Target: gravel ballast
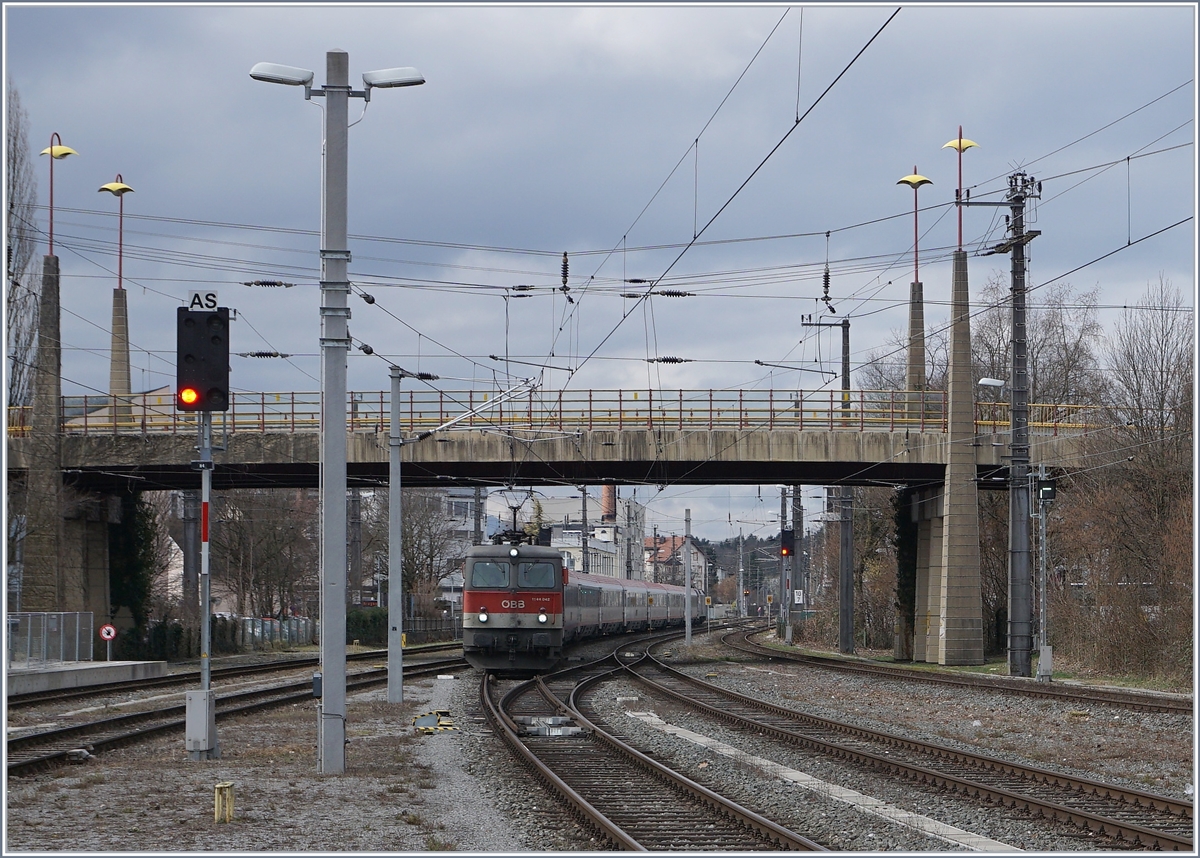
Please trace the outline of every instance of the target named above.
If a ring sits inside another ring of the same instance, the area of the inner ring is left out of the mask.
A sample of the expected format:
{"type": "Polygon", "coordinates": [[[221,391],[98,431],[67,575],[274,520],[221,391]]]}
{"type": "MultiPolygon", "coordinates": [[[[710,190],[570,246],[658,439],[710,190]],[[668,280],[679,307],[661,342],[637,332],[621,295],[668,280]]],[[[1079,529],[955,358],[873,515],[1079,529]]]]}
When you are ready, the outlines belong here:
{"type": "MultiPolygon", "coordinates": [[[[346,775],[320,775],[315,771],[316,713],[312,703],[219,722],[222,760],[189,762],[181,734],[105,753],[87,763],[7,782],[6,852],[243,851],[415,852],[437,850],[484,852],[594,851],[606,847],[573,821],[515,760],[478,713],[478,674],[471,670],[451,678],[406,681],[404,705],[388,705],[383,687],[349,697],[346,775]],[[436,709],[449,710],[457,730],[415,735],[411,718],[436,709]],[[213,786],[228,781],[235,785],[234,822],[213,822],[213,786]]],[[[919,684],[885,682],[827,671],[762,662],[707,661],[729,653],[706,641],[674,650],[678,665],[704,679],[818,715],[848,717],[869,726],[1037,763],[1043,767],[1135,785],[1149,791],[1189,798],[1194,768],[1191,718],[1100,707],[1087,711],[1077,705],[919,684]]],[[[677,737],[627,713],[649,711],[664,721],[923,816],[1026,850],[1065,852],[1128,847],[1077,829],[1049,828],[1042,821],[889,780],[763,739],[754,739],[654,698],[641,685],[620,681],[596,696],[597,708],[620,732],[646,744],[660,761],[837,851],[964,851],[960,847],[768,776],[753,766],[677,737]]]]}

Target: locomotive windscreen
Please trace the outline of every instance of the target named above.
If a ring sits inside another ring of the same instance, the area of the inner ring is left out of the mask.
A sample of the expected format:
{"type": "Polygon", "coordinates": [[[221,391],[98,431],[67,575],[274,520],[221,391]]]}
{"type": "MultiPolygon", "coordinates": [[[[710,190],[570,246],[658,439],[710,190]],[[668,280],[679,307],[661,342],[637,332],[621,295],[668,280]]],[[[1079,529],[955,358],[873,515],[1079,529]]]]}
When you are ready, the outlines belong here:
{"type": "Polygon", "coordinates": [[[509,568],[508,563],[503,563],[484,561],[476,561],[472,568],[470,586],[478,588],[500,588],[508,586],[509,568]]]}
{"type": "Polygon", "coordinates": [[[518,575],[518,586],[529,588],[554,588],[556,581],[556,569],[554,565],[548,562],[520,563],[518,575]]]}

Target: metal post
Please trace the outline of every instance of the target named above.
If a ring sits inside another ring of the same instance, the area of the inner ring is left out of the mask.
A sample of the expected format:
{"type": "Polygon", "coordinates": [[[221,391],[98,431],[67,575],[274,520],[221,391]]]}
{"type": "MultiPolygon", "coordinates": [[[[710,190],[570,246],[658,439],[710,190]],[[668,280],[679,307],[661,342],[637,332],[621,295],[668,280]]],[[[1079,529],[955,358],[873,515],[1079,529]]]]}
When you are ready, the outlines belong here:
{"type": "Polygon", "coordinates": [[[200,554],[200,582],[201,652],[200,666],[201,674],[201,689],[208,692],[211,687],[211,600],[210,545],[209,539],[212,467],[212,412],[201,412],[201,439],[200,460],[201,477],[200,554]]]}
{"type": "Polygon", "coordinates": [[[201,474],[200,533],[200,599],[199,612],[201,631],[200,677],[201,688],[199,693],[188,693],[185,698],[185,746],[192,761],[219,759],[220,753],[215,717],[215,696],[211,688],[211,591],[209,537],[212,462],[212,412],[199,412],[199,459],[196,464],[201,474]]]}
{"type": "Polygon", "coordinates": [[[586,486],[580,486],[582,501],[582,515],[581,536],[582,558],[582,570],[583,574],[590,574],[590,567],[588,533],[587,502],[588,498],[586,486]]]}
{"type": "Polygon", "coordinates": [[[318,704],[318,772],[337,775],[345,771],[347,530],[346,493],[346,375],[349,340],[347,217],[348,108],[349,93],[348,54],[343,51],[327,52],[324,123],[325,150],[323,160],[321,262],[321,413],[320,458],[322,534],[320,580],[322,696],[318,704]]]}
{"type": "Polygon", "coordinates": [[[685,509],[685,536],[683,545],[685,576],[685,596],[684,603],[685,625],[685,645],[690,646],[692,635],[691,609],[692,573],[691,548],[691,520],[690,509],[685,509]]]}
{"type": "MultiPolygon", "coordinates": [[[[1040,606],[1039,625],[1039,658],[1036,678],[1039,682],[1052,682],[1052,648],[1048,640],[1049,610],[1047,598],[1047,565],[1048,561],[1047,538],[1047,518],[1049,502],[1038,491],[1039,545],[1039,602],[1040,606]]],[[[1039,484],[1046,479],[1046,467],[1044,463],[1039,466],[1039,484]]]]}
{"type": "MultiPolygon", "coordinates": [[[[802,595],[802,600],[800,608],[802,621],[804,611],[809,600],[806,583],[803,575],[804,567],[802,486],[796,484],[792,489],[792,524],[794,535],[794,549],[792,562],[793,572],[793,589],[799,589],[802,595]]],[[[789,625],[791,625],[791,613],[795,606],[793,598],[789,608],[789,625]]]]}
{"type": "Polygon", "coordinates": [[[658,527],[655,525],[652,532],[652,541],[653,549],[651,561],[652,563],[652,582],[659,583],[658,562],[659,549],[658,534],[658,527]]]}
{"type": "Polygon", "coordinates": [[[476,486],[474,489],[473,508],[474,523],[473,536],[473,545],[482,545],[483,541],[482,496],[482,492],[480,487],[476,486]]]}
{"type": "Polygon", "coordinates": [[[785,635],[785,622],[787,559],[783,551],[783,533],[788,527],[787,520],[788,500],[786,487],[780,487],[781,496],[780,529],[781,548],[780,549],[778,599],[780,606],[776,632],[777,638],[783,639],[785,635]]]}
{"type": "Polygon", "coordinates": [[[400,387],[401,369],[393,365],[390,369],[391,387],[391,406],[389,432],[389,484],[388,555],[388,675],[387,698],[389,703],[403,703],[403,662],[402,651],[403,629],[403,582],[401,464],[402,439],[400,429],[400,387]]]}
{"type": "Polygon", "coordinates": [[[853,547],[852,513],[853,509],[853,489],[849,486],[843,486],[841,490],[840,505],[840,516],[839,611],[839,651],[843,653],[854,653],[854,608],[853,547]]]}
{"type": "Polygon", "coordinates": [[[741,527],[739,529],[738,554],[738,590],[737,594],[738,614],[738,619],[746,616],[747,607],[746,603],[744,581],[744,540],[741,527]]]}
{"type": "Polygon", "coordinates": [[[1029,397],[1026,317],[1025,244],[1039,233],[1026,233],[1024,226],[1025,202],[1034,181],[1021,172],[1009,176],[1010,188],[1007,197],[1011,212],[1010,235],[1002,249],[1011,250],[1012,306],[1011,346],[1012,363],[1009,387],[1011,398],[1009,585],[1008,665],[1010,675],[1027,677],[1031,675],[1032,628],[1032,604],[1033,594],[1030,551],[1029,442],[1028,431],[1029,397]]]}

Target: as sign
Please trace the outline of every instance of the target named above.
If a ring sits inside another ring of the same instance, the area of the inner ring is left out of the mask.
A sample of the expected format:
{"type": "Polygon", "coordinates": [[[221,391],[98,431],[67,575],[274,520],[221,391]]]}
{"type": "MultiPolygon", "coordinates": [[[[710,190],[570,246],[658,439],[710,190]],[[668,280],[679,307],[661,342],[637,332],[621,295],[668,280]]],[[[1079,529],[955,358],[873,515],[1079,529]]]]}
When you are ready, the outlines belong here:
{"type": "Polygon", "coordinates": [[[218,299],[216,291],[200,292],[202,291],[189,291],[188,296],[187,310],[194,311],[212,310],[218,307],[218,299]]]}

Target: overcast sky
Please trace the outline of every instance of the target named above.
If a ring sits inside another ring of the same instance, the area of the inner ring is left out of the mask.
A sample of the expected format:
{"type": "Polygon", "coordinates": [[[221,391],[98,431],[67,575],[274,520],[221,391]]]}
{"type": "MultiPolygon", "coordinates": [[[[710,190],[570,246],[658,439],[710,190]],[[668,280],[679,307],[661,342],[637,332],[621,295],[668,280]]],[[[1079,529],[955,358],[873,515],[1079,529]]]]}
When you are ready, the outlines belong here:
{"type": "MultiPolygon", "coordinates": [[[[64,394],[107,391],[112,291],[116,284],[117,199],[96,189],[119,174],[135,191],[125,197],[125,259],[135,392],[174,384],[174,312],[191,290],[217,290],[222,304],[237,309],[232,351],[278,350],[287,360],[232,358],[235,391],[318,390],[321,98],[305,103],[302,90],[253,81],[247,72],[260,60],[308,68],[324,83],[326,50],[348,50],[352,84],[367,70],[413,65],[426,77],[424,87],[374,91],[364,119],[350,130],[349,213],[352,281],[377,299],[372,306],[352,296],[351,335],[377,354],[351,353],[350,389],[385,390],[388,362],[439,374],[446,390],[505,388],[514,376],[537,376],[544,389],[808,389],[838,382],[818,373],[762,369],[754,360],[840,369],[840,331],[801,327],[802,315],[823,316],[821,269],[830,261],[832,322],[851,318],[853,371],[905,327],[912,269],[913,191],[896,183],[914,168],[934,183],[920,190],[921,264],[929,328],[945,323],[955,236],[956,155],[942,146],[959,132],[980,145],[963,156],[964,182],[975,200],[1002,200],[1008,174],[1020,168],[1042,180],[1028,280],[1035,287],[1192,216],[1195,208],[1196,25],[1194,4],[1107,6],[911,6],[891,6],[563,7],[30,5],[5,3],[5,71],[27,110],[35,153],[56,133],[80,155],[55,163],[55,244],[62,268],[64,394]],[[666,276],[659,286],[697,294],[635,303],[623,280],[666,276]],[[562,252],[569,252],[572,305],[558,291],[562,252]],[[295,288],[249,288],[254,279],[283,279],[295,288]],[[646,362],[664,355],[692,360],[676,366],[646,362]],[[535,286],[518,301],[513,286],[535,286]]],[[[1194,296],[1195,220],[1188,221],[1063,278],[1081,291],[1097,288],[1105,308],[1130,303],[1161,276],[1194,296]]],[[[662,532],[682,532],[683,508],[692,508],[694,532],[712,538],[778,531],[778,489],[739,489],[640,487],[662,532]]],[[[1002,209],[971,208],[963,216],[972,287],[1008,270],[1008,257],[974,255],[1003,239],[1002,209]]],[[[38,158],[39,229],[46,229],[50,159],[38,158]]],[[[351,122],[363,113],[362,99],[351,99],[351,122]]]]}

